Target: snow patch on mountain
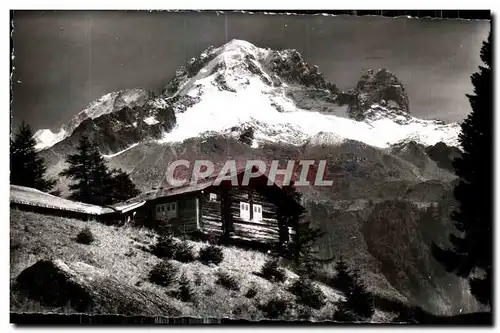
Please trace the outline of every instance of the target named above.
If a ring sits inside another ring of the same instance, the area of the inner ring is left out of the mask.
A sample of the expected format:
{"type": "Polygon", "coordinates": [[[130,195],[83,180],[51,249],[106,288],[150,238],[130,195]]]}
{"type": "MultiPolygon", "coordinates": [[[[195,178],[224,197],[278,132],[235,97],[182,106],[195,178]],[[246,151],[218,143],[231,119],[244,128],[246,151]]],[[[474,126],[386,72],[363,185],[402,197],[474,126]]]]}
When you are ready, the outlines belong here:
{"type": "Polygon", "coordinates": [[[146,124],[150,125],[154,125],[159,123],[159,122],[154,116],[150,116],[143,119],[143,120],[146,124]]]}
{"type": "Polygon", "coordinates": [[[108,155],[103,154],[102,156],[105,158],[112,158],[121,154],[139,145],[139,143],[135,143],[124,149],[122,150],[112,154],[106,154],[108,155]]]}
{"type": "Polygon", "coordinates": [[[67,133],[65,129],[63,127],[59,132],[55,133],[54,133],[49,129],[41,129],[36,132],[35,133],[33,137],[34,138],[36,142],[35,149],[43,149],[47,147],[49,147],[61,141],[67,137],[67,133]]]}

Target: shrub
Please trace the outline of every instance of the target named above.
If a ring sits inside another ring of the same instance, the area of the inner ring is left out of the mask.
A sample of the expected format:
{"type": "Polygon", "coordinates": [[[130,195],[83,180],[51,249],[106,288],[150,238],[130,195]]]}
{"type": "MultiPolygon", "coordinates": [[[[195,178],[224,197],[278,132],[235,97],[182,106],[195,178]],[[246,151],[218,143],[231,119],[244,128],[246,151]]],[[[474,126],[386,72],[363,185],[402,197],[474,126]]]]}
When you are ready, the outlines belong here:
{"type": "Polygon", "coordinates": [[[215,283],[220,285],[229,290],[234,290],[239,292],[240,288],[238,281],[232,276],[228,273],[226,272],[221,271],[217,272],[217,279],[215,283]]]}
{"type": "Polygon", "coordinates": [[[197,271],[194,275],[195,279],[194,278],[194,283],[196,286],[200,286],[202,283],[203,282],[201,274],[198,272],[197,271]]]}
{"type": "Polygon", "coordinates": [[[253,298],[254,297],[257,295],[257,288],[255,284],[252,284],[249,288],[245,294],[245,297],[249,298],[253,298]]]}
{"type": "Polygon", "coordinates": [[[10,251],[12,252],[17,250],[21,248],[22,246],[22,242],[17,239],[10,239],[10,251]]]}
{"type": "Polygon", "coordinates": [[[325,297],[323,293],[320,288],[313,284],[311,280],[303,277],[294,282],[288,290],[297,297],[297,302],[308,306],[315,309],[320,309],[324,305],[325,297]]]}
{"type": "Polygon", "coordinates": [[[224,257],[223,252],[221,248],[214,245],[210,245],[208,246],[200,249],[199,254],[199,260],[203,263],[208,265],[209,263],[213,263],[216,265],[220,264],[223,260],[224,257]]]}
{"type": "Polygon", "coordinates": [[[337,303],[337,309],[334,313],[333,316],[333,320],[340,322],[353,322],[357,321],[357,319],[355,315],[347,308],[346,303],[347,302],[341,301],[337,303]]]}
{"type": "Polygon", "coordinates": [[[287,313],[290,307],[290,302],[286,300],[279,298],[275,297],[270,299],[266,302],[257,306],[262,311],[266,318],[275,319],[280,317],[284,317],[287,313]]]}
{"type": "Polygon", "coordinates": [[[152,250],[152,253],[158,257],[163,258],[169,259],[173,258],[177,248],[177,243],[173,237],[168,235],[169,236],[162,236],[157,242],[154,246],[152,250]]]}
{"type": "Polygon", "coordinates": [[[127,257],[132,257],[136,256],[136,252],[131,248],[129,248],[127,252],[123,254],[127,257]]]}
{"type": "Polygon", "coordinates": [[[149,274],[149,281],[158,285],[166,287],[172,284],[176,281],[178,272],[178,268],[171,263],[166,261],[162,261],[154,266],[152,270],[151,270],[149,274]]]}
{"type": "Polygon", "coordinates": [[[279,267],[278,261],[276,259],[272,259],[265,262],[261,269],[261,273],[263,277],[271,281],[280,282],[282,282],[287,278],[283,269],[279,267]]]}
{"type": "Polygon", "coordinates": [[[194,292],[191,286],[190,287],[190,282],[186,275],[182,274],[180,279],[179,280],[179,290],[178,290],[176,295],[178,299],[184,302],[188,302],[192,300],[194,297],[194,292]]]}
{"type": "Polygon", "coordinates": [[[205,296],[211,296],[215,294],[215,291],[212,289],[207,289],[203,292],[205,296]]]}
{"type": "Polygon", "coordinates": [[[296,273],[300,276],[305,276],[309,278],[310,279],[316,279],[318,275],[318,271],[322,265],[323,261],[317,258],[316,258],[309,254],[304,254],[301,259],[300,263],[297,269],[296,268],[296,273]]]}
{"type": "Polygon", "coordinates": [[[300,306],[299,308],[298,306],[297,313],[298,319],[305,320],[309,320],[312,314],[311,308],[307,306],[300,306]]]}
{"type": "Polygon", "coordinates": [[[176,245],[173,258],[178,261],[185,263],[194,261],[193,248],[193,246],[189,244],[186,240],[183,240],[176,245]]]}
{"type": "Polygon", "coordinates": [[[89,227],[88,229],[88,227],[85,228],[79,232],[76,238],[77,242],[82,244],[86,244],[87,245],[92,243],[95,239],[93,234],[89,227]]]}

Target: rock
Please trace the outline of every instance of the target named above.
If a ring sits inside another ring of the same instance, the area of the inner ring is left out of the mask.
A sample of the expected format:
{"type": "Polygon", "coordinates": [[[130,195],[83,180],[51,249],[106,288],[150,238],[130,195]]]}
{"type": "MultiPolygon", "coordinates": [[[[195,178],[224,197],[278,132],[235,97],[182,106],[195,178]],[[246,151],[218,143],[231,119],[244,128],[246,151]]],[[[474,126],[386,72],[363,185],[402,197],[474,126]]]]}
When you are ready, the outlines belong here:
{"type": "MultiPolygon", "coordinates": [[[[312,66],[306,63],[300,53],[296,50],[286,49],[288,50],[276,51],[272,51],[267,68],[273,73],[291,83],[298,83],[308,87],[320,89],[336,89],[336,87],[328,82],[319,71],[318,66],[312,66]]],[[[336,93],[336,91],[332,91],[332,93],[336,93]]]]}
{"type": "Polygon", "coordinates": [[[30,298],[38,301],[47,306],[65,306],[69,303],[71,307],[78,311],[89,311],[94,305],[91,295],[92,292],[90,286],[73,270],[60,260],[40,260],[20,273],[16,280],[16,288],[30,298]]]}
{"type": "Polygon", "coordinates": [[[115,277],[110,276],[107,272],[94,266],[79,262],[68,264],[59,259],[43,259],[22,271],[18,276],[14,287],[17,291],[31,299],[37,300],[43,305],[49,307],[70,307],[79,312],[98,314],[135,315],[158,316],[178,316],[180,311],[171,306],[168,301],[150,291],[143,290],[136,286],[130,285],[125,281],[120,281],[115,277]]]}
{"type": "Polygon", "coordinates": [[[364,120],[366,111],[375,104],[395,110],[396,109],[405,113],[409,113],[409,101],[408,96],[404,87],[397,77],[392,73],[385,69],[380,69],[376,71],[369,69],[364,71],[354,90],[348,93],[351,96],[342,98],[349,104],[349,115],[353,118],[359,120],[364,120]]]}
{"type": "Polygon", "coordinates": [[[462,153],[459,148],[446,145],[444,142],[439,142],[432,146],[426,147],[425,152],[432,160],[436,162],[439,167],[451,172],[455,172],[455,167],[454,169],[453,163],[454,159],[461,157],[462,153]]]}

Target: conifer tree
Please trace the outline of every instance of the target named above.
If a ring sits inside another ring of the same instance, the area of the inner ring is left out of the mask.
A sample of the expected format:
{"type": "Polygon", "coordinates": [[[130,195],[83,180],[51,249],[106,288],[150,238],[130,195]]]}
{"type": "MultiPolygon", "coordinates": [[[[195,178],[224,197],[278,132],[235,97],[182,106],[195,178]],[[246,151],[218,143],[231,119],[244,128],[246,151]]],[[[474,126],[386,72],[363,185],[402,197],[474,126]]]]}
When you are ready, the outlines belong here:
{"type": "Polygon", "coordinates": [[[451,249],[442,249],[433,243],[432,251],[435,258],[442,263],[447,271],[468,279],[472,294],[482,303],[486,305],[491,305],[493,291],[492,286],[492,257],[493,253],[492,204],[493,195],[492,190],[493,179],[492,174],[493,155],[492,146],[492,96],[492,37],[491,30],[488,39],[483,44],[480,56],[485,66],[479,66],[479,71],[470,76],[474,89],[474,94],[468,96],[472,110],[461,126],[462,130],[458,138],[463,149],[463,155],[455,159],[453,163],[459,182],[454,191],[455,197],[459,205],[458,209],[452,213],[452,219],[459,234],[450,234],[451,249]]]}
{"type": "Polygon", "coordinates": [[[10,145],[10,180],[11,184],[35,188],[41,191],[47,192],[51,190],[56,183],[56,180],[45,178],[46,167],[42,158],[38,154],[35,148],[36,142],[33,136],[33,132],[30,126],[23,122],[20,126],[10,145]]]}
{"type": "Polygon", "coordinates": [[[335,269],[337,273],[336,274],[333,280],[333,286],[343,292],[347,295],[351,292],[354,285],[354,279],[349,275],[347,263],[341,257],[336,263],[335,269]]]}
{"type": "Polygon", "coordinates": [[[87,136],[82,136],[79,142],[76,153],[67,156],[66,160],[68,167],[61,172],[59,175],[73,179],[75,183],[69,185],[69,188],[72,192],[70,196],[71,199],[87,203],[98,204],[98,198],[97,200],[98,193],[96,193],[94,178],[95,161],[92,160],[93,154],[96,148],[87,136]]]}
{"type": "Polygon", "coordinates": [[[132,197],[134,197],[140,194],[140,192],[130,178],[128,174],[120,169],[113,169],[111,172],[111,185],[110,192],[112,197],[114,201],[124,201],[132,197]]]}
{"type": "Polygon", "coordinates": [[[179,288],[177,292],[177,296],[181,301],[186,302],[192,301],[194,297],[194,291],[191,286],[191,284],[189,280],[185,274],[183,273],[180,278],[179,281],[179,288]]]}
{"type": "MultiPolygon", "coordinates": [[[[318,268],[322,264],[331,261],[331,259],[321,259],[318,255],[319,250],[317,242],[325,233],[318,228],[312,225],[311,222],[306,219],[306,211],[302,206],[297,215],[289,216],[287,224],[295,226],[295,234],[291,243],[287,244],[285,251],[286,252],[286,256],[292,259],[298,267],[298,274],[305,275],[310,278],[314,278],[318,268]]],[[[292,181],[290,186],[283,186],[282,190],[288,197],[299,203],[302,201],[302,193],[297,191],[296,187],[292,181]]],[[[283,210],[289,210],[286,206],[283,210]]]]}
{"type": "Polygon", "coordinates": [[[357,270],[353,270],[351,273],[354,283],[354,284],[346,302],[346,307],[352,310],[356,314],[363,319],[367,319],[371,318],[374,312],[373,298],[371,294],[367,291],[365,285],[361,280],[359,276],[359,272],[357,270]]]}
{"type": "Polygon", "coordinates": [[[66,160],[68,167],[59,174],[62,176],[68,177],[76,181],[68,187],[72,190],[71,199],[91,204],[100,205],[108,205],[125,200],[137,195],[139,193],[135,186],[125,172],[116,169],[109,171],[104,159],[101,155],[96,144],[90,141],[88,137],[82,136],[79,142],[76,153],[68,155],[66,160]]]}

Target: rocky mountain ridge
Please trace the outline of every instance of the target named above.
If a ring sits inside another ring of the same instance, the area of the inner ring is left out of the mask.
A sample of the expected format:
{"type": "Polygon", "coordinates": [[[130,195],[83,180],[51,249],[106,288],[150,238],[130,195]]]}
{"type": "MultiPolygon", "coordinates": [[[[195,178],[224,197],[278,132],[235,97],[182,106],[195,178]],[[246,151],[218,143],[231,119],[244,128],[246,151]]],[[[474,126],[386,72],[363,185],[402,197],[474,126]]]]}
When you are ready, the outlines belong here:
{"type": "Polygon", "coordinates": [[[139,88],[106,94],[79,113],[55,135],[49,130],[39,130],[35,135],[39,149],[47,149],[75,135],[85,134],[94,137],[104,137],[100,141],[102,153],[111,155],[143,141],[155,140],[161,143],[180,142],[191,137],[203,135],[207,132],[230,133],[237,127],[253,127],[255,145],[264,142],[280,142],[298,145],[308,142],[316,142],[325,133],[338,138],[337,142],[347,139],[360,141],[378,147],[387,147],[409,137],[425,145],[432,145],[440,141],[453,146],[457,145],[458,125],[416,118],[409,113],[408,97],[402,84],[395,75],[384,69],[365,71],[356,87],[345,93],[324,78],[317,66],[309,65],[296,50],[274,50],[259,48],[245,41],[234,40],[218,48],[208,47],[198,58],[193,58],[177,71],[159,97],[139,88]]]}

